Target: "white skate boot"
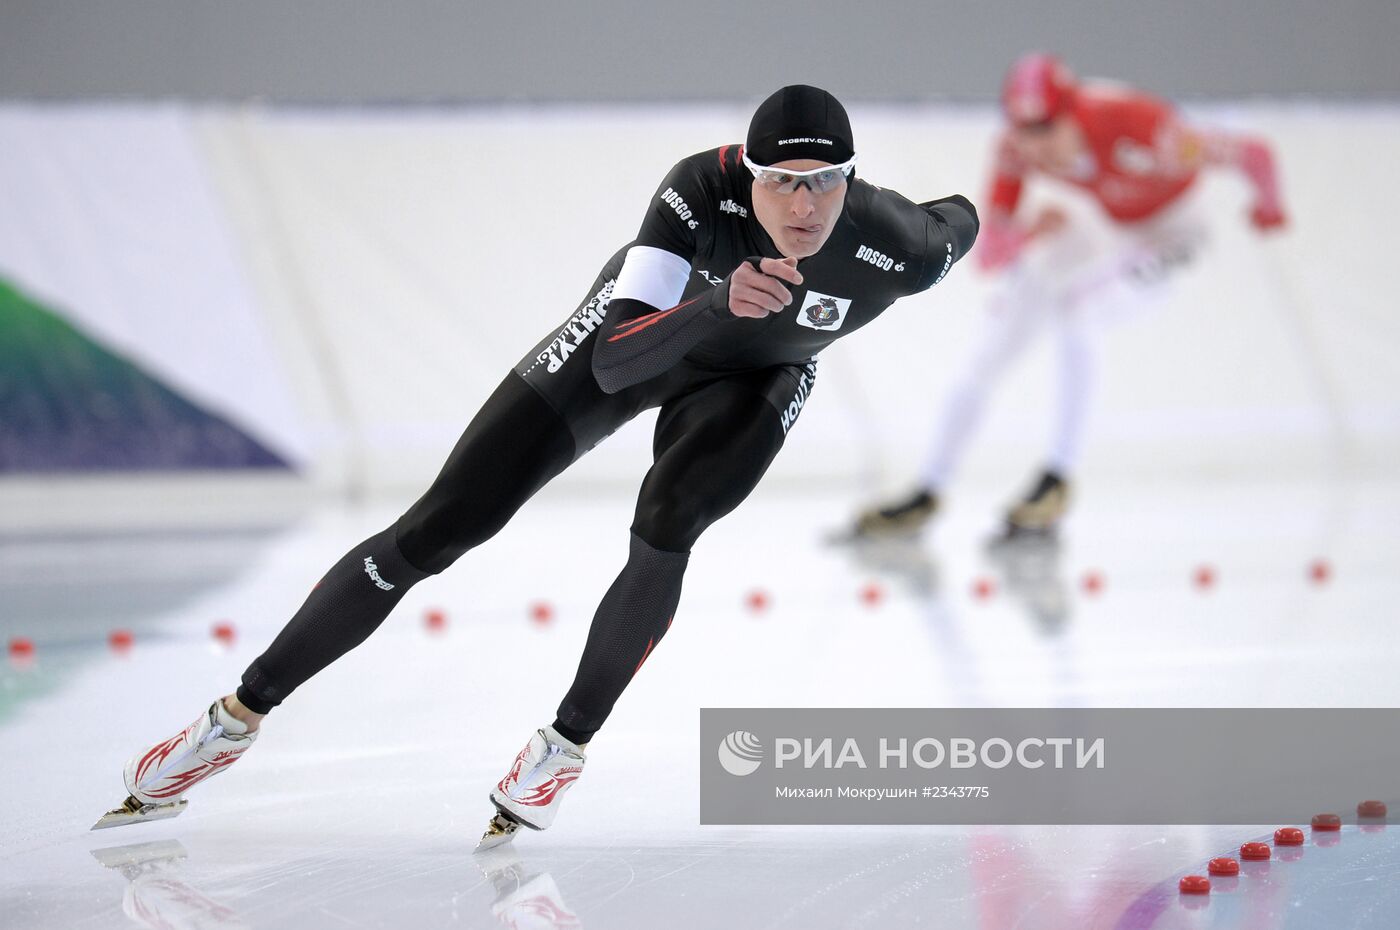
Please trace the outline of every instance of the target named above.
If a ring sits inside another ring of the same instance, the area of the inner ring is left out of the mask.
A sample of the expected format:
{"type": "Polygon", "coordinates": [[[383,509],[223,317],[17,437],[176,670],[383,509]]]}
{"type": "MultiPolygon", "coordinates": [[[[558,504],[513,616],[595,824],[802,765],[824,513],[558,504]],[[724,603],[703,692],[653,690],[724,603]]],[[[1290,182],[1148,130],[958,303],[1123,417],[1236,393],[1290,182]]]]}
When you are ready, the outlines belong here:
{"type": "Polygon", "coordinates": [[[178,734],[153,746],[130,759],[124,768],[124,780],[129,796],[122,805],[103,816],[91,829],[98,829],[177,816],[189,803],[182,797],[189,788],[222,771],[238,759],[256,739],[257,732],[247,732],[246,725],[232,716],[224,707],[222,700],[216,700],[203,714],[178,734]]]}
{"type": "Polygon", "coordinates": [[[559,734],[550,726],[536,731],[514,761],[510,769],[489,795],[499,812],[491,821],[477,848],[486,849],[508,841],[522,825],[537,830],[547,829],[555,819],[562,796],[580,775],[586,760],[582,749],[559,734]]]}

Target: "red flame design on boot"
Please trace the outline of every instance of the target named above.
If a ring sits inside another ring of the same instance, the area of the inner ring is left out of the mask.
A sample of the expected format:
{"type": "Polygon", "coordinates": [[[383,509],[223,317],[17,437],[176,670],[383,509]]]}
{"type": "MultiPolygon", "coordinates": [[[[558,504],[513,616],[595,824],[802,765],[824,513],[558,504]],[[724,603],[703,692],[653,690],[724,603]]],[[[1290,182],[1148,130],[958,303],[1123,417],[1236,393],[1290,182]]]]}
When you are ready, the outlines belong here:
{"type": "Polygon", "coordinates": [[[562,795],[580,777],[585,761],[582,751],[553,732],[552,728],[538,730],[515,758],[508,772],[491,793],[492,802],[510,817],[531,828],[543,830],[552,824],[562,795]]]}
{"type": "Polygon", "coordinates": [[[134,798],[147,803],[164,803],[178,798],[189,788],[222,771],[238,759],[249,748],[256,737],[256,732],[243,734],[227,733],[219,720],[219,705],[217,700],[207,711],[177,735],[157,744],[128,762],[124,773],[127,790],[134,798]]]}

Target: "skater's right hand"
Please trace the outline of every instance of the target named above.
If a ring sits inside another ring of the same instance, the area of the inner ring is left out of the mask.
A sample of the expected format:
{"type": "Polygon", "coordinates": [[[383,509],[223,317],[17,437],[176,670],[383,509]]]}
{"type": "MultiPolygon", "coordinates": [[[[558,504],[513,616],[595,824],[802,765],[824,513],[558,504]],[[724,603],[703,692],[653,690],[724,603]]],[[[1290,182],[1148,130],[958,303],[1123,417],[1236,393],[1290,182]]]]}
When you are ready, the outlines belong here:
{"type": "Polygon", "coordinates": [[[1287,227],[1287,216],[1281,206],[1272,202],[1261,202],[1254,205],[1250,210],[1249,217],[1251,224],[1257,232],[1266,233],[1283,229],[1287,227]]]}
{"type": "Polygon", "coordinates": [[[744,260],[729,278],[729,309],[736,316],[759,319],[780,311],[792,302],[792,294],[782,282],[786,281],[794,285],[801,285],[804,277],[797,270],[797,258],[774,259],[761,258],[756,269],[753,259],[744,260]]]}

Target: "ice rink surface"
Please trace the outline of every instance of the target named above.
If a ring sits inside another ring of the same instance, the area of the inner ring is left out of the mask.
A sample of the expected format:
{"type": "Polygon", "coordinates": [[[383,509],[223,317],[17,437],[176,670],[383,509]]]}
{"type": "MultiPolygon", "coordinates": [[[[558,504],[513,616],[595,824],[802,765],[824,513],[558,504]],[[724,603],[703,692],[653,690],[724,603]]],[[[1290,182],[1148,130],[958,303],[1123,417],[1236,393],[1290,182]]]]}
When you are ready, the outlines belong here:
{"type": "MultiPolygon", "coordinates": [[[[33,639],[33,658],[11,658],[0,672],[0,786],[7,803],[0,834],[0,928],[21,928],[660,927],[834,927],[1047,928],[1388,928],[1400,926],[1400,826],[1345,827],[1219,882],[1206,899],[1179,895],[1177,879],[1286,823],[1199,827],[701,827],[698,822],[698,709],[707,706],[1252,706],[1399,707],[1400,481],[1268,481],[1087,488],[1062,546],[991,556],[979,541],[1000,496],[968,494],[924,543],[849,550],[820,541],[856,504],[850,495],[763,489],[698,544],[676,622],[589,751],[590,764],[553,828],[482,857],[471,853],[491,811],[485,795],[534,727],[547,723],[572,676],[594,606],[625,558],[630,498],[546,491],[492,542],[415,590],[367,644],[308,684],[270,718],[257,745],[233,772],[196,788],[181,818],[90,834],[90,823],[122,798],[121,765],[133,751],[177,731],[235,682],[325,568],[353,542],[390,523],[398,507],[323,508],[278,526],[18,533],[0,536],[0,635],[33,639]],[[218,621],[235,624],[237,640],[221,647],[209,634],[218,621]],[[133,632],[132,648],[114,652],[106,637],[118,627],[133,632]],[[447,618],[436,632],[423,622],[430,609],[447,618]],[[1310,573],[1317,559],[1331,570],[1321,584],[1310,573]],[[765,592],[765,610],[748,606],[753,591],[765,592]],[[1194,584],[1204,566],[1215,583],[1194,584]]],[[[1397,772],[1376,772],[1375,796],[1396,805],[1397,772]]]]}

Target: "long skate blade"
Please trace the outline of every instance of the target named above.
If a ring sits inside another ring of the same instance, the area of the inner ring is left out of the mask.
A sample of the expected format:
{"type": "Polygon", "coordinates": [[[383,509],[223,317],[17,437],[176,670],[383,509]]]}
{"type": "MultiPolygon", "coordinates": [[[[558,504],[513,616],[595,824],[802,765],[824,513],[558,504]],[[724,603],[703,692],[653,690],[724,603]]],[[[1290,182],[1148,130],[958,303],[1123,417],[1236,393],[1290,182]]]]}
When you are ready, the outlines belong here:
{"type": "Polygon", "coordinates": [[[1055,527],[1033,529],[1013,526],[1009,526],[1000,533],[987,539],[985,545],[985,550],[991,553],[1008,549],[1053,549],[1059,545],[1059,534],[1055,527]]]}
{"type": "Polygon", "coordinates": [[[474,851],[479,852],[495,848],[511,841],[522,825],[517,822],[509,819],[502,814],[498,813],[489,822],[486,830],[474,851]]]}
{"type": "Polygon", "coordinates": [[[877,530],[864,530],[853,527],[831,530],[821,540],[827,545],[835,547],[848,546],[853,548],[890,542],[903,543],[915,542],[922,537],[922,527],[884,528],[877,530]]]}
{"type": "Polygon", "coordinates": [[[89,830],[97,830],[143,822],[173,818],[183,812],[188,805],[188,800],[182,798],[176,801],[157,804],[144,804],[133,797],[128,797],[123,804],[103,815],[89,830]]]}
{"type": "Polygon", "coordinates": [[[858,542],[862,537],[859,531],[853,527],[838,527],[824,532],[821,542],[825,545],[834,547],[852,545],[858,542]]]}

